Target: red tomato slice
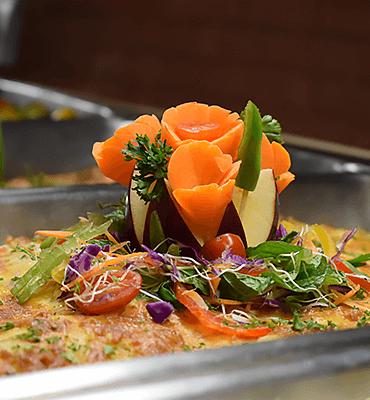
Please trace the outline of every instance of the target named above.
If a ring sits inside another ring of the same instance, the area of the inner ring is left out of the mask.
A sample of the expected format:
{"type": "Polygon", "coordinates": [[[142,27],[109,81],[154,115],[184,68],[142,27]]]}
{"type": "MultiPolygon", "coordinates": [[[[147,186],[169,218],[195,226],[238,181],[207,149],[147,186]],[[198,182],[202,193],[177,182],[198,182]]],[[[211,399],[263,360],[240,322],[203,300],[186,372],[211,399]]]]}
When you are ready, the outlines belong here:
{"type": "Polygon", "coordinates": [[[175,282],[174,289],[177,298],[199,321],[202,325],[228,335],[242,337],[248,339],[256,339],[266,335],[272,331],[272,329],[268,327],[262,327],[246,329],[239,327],[235,327],[223,324],[224,318],[223,318],[209,310],[202,309],[197,303],[195,299],[187,295],[187,291],[184,286],[175,282]]]}
{"type": "Polygon", "coordinates": [[[201,252],[204,257],[209,260],[213,260],[218,258],[222,256],[223,251],[232,248],[232,253],[240,256],[245,258],[246,254],[245,247],[242,240],[239,235],[228,233],[216,237],[207,241],[203,246],[201,252]]]}
{"type": "Polygon", "coordinates": [[[350,275],[354,275],[354,272],[349,268],[342,262],[336,259],[334,260],[333,260],[338,270],[343,271],[346,275],[350,281],[357,285],[359,285],[364,289],[369,292],[370,292],[370,282],[364,278],[363,279],[360,275],[355,277],[350,275]]]}
{"type": "MultiPolygon", "coordinates": [[[[95,290],[97,293],[91,302],[86,302],[76,301],[76,305],[83,313],[90,314],[101,314],[115,311],[123,307],[132,301],[138,294],[141,288],[142,280],[141,275],[134,271],[113,271],[108,273],[107,278],[98,283],[99,276],[95,276],[90,282],[92,285],[96,285],[95,290]]],[[[82,289],[81,296],[86,289],[85,285],[81,284],[82,289]]]]}

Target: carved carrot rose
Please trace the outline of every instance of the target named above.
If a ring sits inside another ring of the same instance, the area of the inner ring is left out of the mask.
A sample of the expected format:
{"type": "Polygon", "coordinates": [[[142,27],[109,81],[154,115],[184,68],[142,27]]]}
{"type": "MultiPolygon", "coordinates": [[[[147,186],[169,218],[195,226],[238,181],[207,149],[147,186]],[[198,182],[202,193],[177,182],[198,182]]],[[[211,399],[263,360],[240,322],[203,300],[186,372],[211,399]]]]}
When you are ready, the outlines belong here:
{"type": "Polygon", "coordinates": [[[270,143],[268,139],[264,133],[262,133],[262,140],[261,163],[261,169],[273,169],[278,191],[280,193],[295,179],[295,175],[289,171],[291,164],[290,156],[286,149],[281,145],[279,143],[275,142],[270,143]]]}
{"type": "Polygon", "coordinates": [[[211,106],[195,102],[180,104],[179,106],[170,108],[165,111],[162,118],[162,140],[167,139],[168,143],[175,149],[182,145],[197,140],[205,140],[214,145],[219,146],[223,153],[231,155],[233,160],[236,161],[238,148],[243,132],[243,122],[239,119],[239,115],[230,111],[215,105],[211,106]]]}
{"type": "Polygon", "coordinates": [[[135,161],[125,161],[124,156],[120,151],[124,148],[126,148],[126,143],[131,140],[135,140],[137,133],[141,136],[147,135],[152,142],[160,129],[160,124],[156,116],[143,115],[136,119],[134,123],[131,124],[118,129],[114,134],[115,135],[104,142],[98,142],[94,143],[93,149],[92,153],[100,169],[104,175],[128,187],[135,163],[135,161]]]}
{"type": "Polygon", "coordinates": [[[191,231],[200,242],[204,242],[216,235],[226,208],[231,200],[236,177],[241,162],[233,162],[230,154],[223,154],[219,147],[206,141],[195,141],[190,143],[182,145],[175,150],[170,159],[168,167],[168,180],[171,192],[180,213],[191,231]]]}

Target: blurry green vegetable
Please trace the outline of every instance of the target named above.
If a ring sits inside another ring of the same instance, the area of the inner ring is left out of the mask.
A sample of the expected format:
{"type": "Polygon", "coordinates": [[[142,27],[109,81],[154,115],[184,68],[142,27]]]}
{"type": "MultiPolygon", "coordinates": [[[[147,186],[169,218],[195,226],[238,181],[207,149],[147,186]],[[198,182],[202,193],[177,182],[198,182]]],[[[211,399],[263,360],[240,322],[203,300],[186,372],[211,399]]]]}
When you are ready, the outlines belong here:
{"type": "Polygon", "coordinates": [[[6,106],[0,109],[0,121],[18,121],[27,118],[23,112],[22,109],[14,105],[6,105],[6,106]]]}
{"type": "Polygon", "coordinates": [[[34,102],[22,108],[22,110],[25,115],[27,119],[36,119],[48,117],[50,115],[49,111],[44,104],[43,104],[39,102],[34,102]]]}
{"type": "Polygon", "coordinates": [[[3,141],[1,125],[0,123],[0,187],[3,180],[4,170],[4,162],[5,158],[4,153],[3,141]]]}
{"type": "Polygon", "coordinates": [[[63,120],[68,120],[77,118],[78,116],[77,112],[72,108],[68,107],[61,107],[63,108],[59,108],[53,111],[51,115],[50,114],[51,119],[58,121],[63,120]]]}

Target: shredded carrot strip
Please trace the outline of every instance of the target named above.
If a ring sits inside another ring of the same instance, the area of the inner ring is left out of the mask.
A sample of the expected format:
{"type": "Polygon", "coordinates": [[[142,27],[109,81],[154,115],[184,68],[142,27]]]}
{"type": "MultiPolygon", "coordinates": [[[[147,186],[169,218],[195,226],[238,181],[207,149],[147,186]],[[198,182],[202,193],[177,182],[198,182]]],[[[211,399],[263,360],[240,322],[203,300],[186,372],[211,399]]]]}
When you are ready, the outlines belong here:
{"type": "Polygon", "coordinates": [[[246,307],[245,305],[245,310],[246,312],[250,312],[251,308],[251,303],[247,303],[246,307]]]}
{"type": "Polygon", "coordinates": [[[359,285],[356,286],[350,291],[333,302],[333,304],[337,306],[345,301],[351,297],[359,290],[361,286],[359,285]]]}
{"type": "Polygon", "coordinates": [[[35,255],[36,255],[36,252],[32,250],[29,249],[21,244],[19,244],[19,246],[31,253],[35,255]]]}
{"type": "Polygon", "coordinates": [[[118,242],[109,231],[106,231],[105,234],[110,241],[112,241],[116,245],[120,244],[118,242]]]}
{"type": "Polygon", "coordinates": [[[70,236],[75,232],[65,231],[59,231],[43,230],[39,230],[35,232],[35,236],[37,234],[43,236],[58,238],[62,239],[70,236]]]}
{"type": "Polygon", "coordinates": [[[218,298],[214,296],[210,297],[208,297],[204,296],[204,297],[210,304],[221,305],[221,304],[226,305],[240,305],[245,304],[245,302],[235,301],[237,300],[224,299],[218,298]]]}
{"type": "Polygon", "coordinates": [[[209,280],[209,283],[211,287],[212,298],[214,298],[218,287],[221,279],[220,277],[217,277],[213,274],[208,274],[209,277],[213,279],[209,280]]]}
{"type": "Polygon", "coordinates": [[[62,287],[62,291],[68,290],[73,287],[78,283],[81,283],[83,279],[84,280],[90,279],[91,277],[103,269],[111,265],[114,265],[133,257],[139,257],[148,254],[145,252],[137,252],[139,253],[135,253],[124,255],[119,255],[115,258],[113,259],[109,259],[103,262],[92,269],[88,271],[83,275],[78,277],[66,285],[62,287]]]}
{"type": "Polygon", "coordinates": [[[125,246],[125,245],[129,243],[127,240],[126,242],[122,242],[115,245],[111,247],[110,252],[108,253],[113,253],[118,250],[125,246]]]}

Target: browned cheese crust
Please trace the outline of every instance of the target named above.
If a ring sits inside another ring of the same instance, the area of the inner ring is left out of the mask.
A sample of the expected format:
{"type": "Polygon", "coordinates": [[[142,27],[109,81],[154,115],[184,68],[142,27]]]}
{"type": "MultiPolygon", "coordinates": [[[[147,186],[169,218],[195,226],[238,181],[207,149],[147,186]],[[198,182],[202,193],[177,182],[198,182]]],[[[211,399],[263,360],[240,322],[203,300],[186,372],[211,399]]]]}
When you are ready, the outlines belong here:
{"type": "MultiPolygon", "coordinates": [[[[23,305],[12,297],[10,290],[14,283],[14,277],[19,277],[34,264],[26,255],[14,251],[17,242],[28,246],[33,242],[26,238],[10,239],[0,249],[0,375],[4,375],[81,364],[159,355],[174,352],[238,345],[247,341],[236,337],[231,337],[201,326],[189,312],[175,312],[162,324],[155,323],[145,308],[145,301],[136,299],[124,308],[114,313],[95,316],[85,315],[68,307],[62,299],[58,299],[61,293],[60,285],[52,281],[23,305]]],[[[325,324],[330,320],[336,325],[335,329],[344,329],[357,327],[357,323],[364,314],[362,310],[370,310],[370,304],[367,297],[361,301],[361,311],[357,306],[344,304],[334,309],[310,308],[303,319],[308,320],[312,318],[315,322],[325,324]]],[[[303,334],[319,332],[316,328],[308,330],[305,328],[301,331],[292,330],[292,325],[282,325],[276,327],[271,333],[258,340],[263,341],[303,334]]],[[[350,245],[349,251],[355,254],[370,252],[370,235],[360,230],[350,245]]],[[[293,316],[278,309],[269,308],[256,303],[251,312],[257,317],[273,316],[288,319],[293,316]]],[[[344,231],[325,227],[335,239],[340,238],[344,231]]],[[[299,224],[291,220],[290,224],[299,228],[299,224]]],[[[329,325],[326,330],[334,329],[329,325]]],[[[369,268],[363,270],[370,273],[369,268]]]]}

